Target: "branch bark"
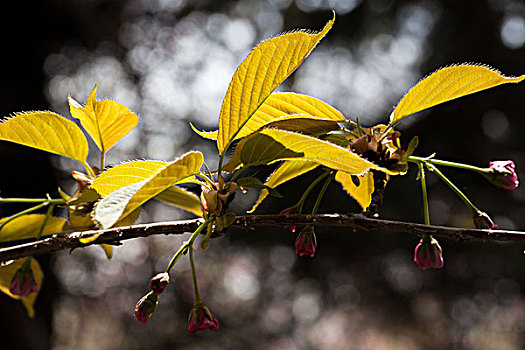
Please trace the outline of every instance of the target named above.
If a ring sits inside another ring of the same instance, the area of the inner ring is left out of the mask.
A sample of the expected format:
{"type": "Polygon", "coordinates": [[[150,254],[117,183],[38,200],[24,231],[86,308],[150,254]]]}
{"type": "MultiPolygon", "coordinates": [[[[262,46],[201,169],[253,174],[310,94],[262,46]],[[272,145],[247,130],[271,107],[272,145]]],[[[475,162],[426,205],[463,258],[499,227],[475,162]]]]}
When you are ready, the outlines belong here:
{"type": "MultiPolygon", "coordinates": [[[[238,216],[230,229],[235,228],[253,229],[257,227],[282,227],[286,225],[304,225],[309,224],[314,226],[331,227],[363,231],[378,230],[399,232],[416,235],[430,234],[436,237],[451,239],[457,241],[525,241],[525,232],[517,231],[459,228],[438,226],[370,218],[360,214],[319,214],[315,215],[260,215],[238,216]]],[[[0,249],[0,262],[3,262],[24,257],[41,255],[61,250],[78,248],[96,244],[105,244],[120,245],[123,240],[160,234],[181,234],[194,231],[204,221],[200,219],[176,221],[136,225],[102,230],[94,230],[79,232],[61,233],[33,242],[16,245],[0,249]],[[101,235],[91,243],[82,243],[79,239],[91,237],[97,234],[101,235]]]]}

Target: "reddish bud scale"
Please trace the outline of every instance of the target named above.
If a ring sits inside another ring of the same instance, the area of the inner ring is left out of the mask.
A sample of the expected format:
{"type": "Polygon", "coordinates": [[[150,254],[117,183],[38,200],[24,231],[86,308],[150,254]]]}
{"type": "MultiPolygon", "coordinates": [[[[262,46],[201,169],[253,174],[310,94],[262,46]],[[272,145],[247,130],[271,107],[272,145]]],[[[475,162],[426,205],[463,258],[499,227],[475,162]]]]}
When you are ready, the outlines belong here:
{"type": "Polygon", "coordinates": [[[14,295],[23,296],[27,296],[32,293],[39,291],[39,287],[35,280],[33,272],[31,268],[26,268],[23,266],[22,268],[18,269],[12,279],[10,284],[9,291],[14,295]]]}
{"type": "Polygon", "coordinates": [[[416,247],[414,253],[414,261],[420,269],[424,270],[430,268],[441,268],[444,266],[444,262],[442,254],[442,250],[440,246],[434,238],[426,239],[424,237],[416,247]]]}
{"type": "Polygon", "coordinates": [[[219,323],[215,317],[211,313],[208,307],[204,305],[194,306],[190,313],[188,324],[188,331],[193,334],[199,332],[208,330],[215,331],[219,329],[219,323]]]}

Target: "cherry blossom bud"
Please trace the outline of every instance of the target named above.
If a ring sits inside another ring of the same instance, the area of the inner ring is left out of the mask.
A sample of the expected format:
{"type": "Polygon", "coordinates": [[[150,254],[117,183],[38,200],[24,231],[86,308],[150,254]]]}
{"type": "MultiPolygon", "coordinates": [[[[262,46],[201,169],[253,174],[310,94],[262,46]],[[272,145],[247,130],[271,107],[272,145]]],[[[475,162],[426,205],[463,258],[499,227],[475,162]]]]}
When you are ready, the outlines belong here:
{"type": "Polygon", "coordinates": [[[35,280],[33,272],[29,264],[24,264],[21,268],[17,270],[12,278],[9,290],[12,294],[20,296],[27,296],[32,293],[39,291],[39,287],[35,280]]]}
{"type": "Polygon", "coordinates": [[[163,272],[158,274],[151,279],[149,287],[155,294],[160,295],[164,291],[167,286],[169,282],[169,275],[167,272],[163,272]]]}
{"type": "Polygon", "coordinates": [[[490,229],[494,230],[498,229],[498,227],[486,213],[478,210],[477,212],[473,212],[473,221],[476,228],[481,229],[490,229]]]}
{"type": "Polygon", "coordinates": [[[211,313],[211,312],[207,306],[201,303],[200,305],[195,305],[191,311],[189,316],[188,323],[188,332],[193,333],[201,332],[206,330],[210,330],[214,331],[219,329],[219,323],[215,317],[211,313]]]}
{"type": "Polygon", "coordinates": [[[314,257],[317,244],[314,229],[312,226],[306,226],[299,234],[297,238],[295,243],[296,253],[300,256],[307,256],[314,257]]]}
{"type": "Polygon", "coordinates": [[[418,245],[416,246],[414,254],[414,261],[420,269],[424,270],[430,268],[442,268],[444,264],[442,253],[442,249],[435,238],[431,237],[423,237],[418,245]]]}
{"type": "Polygon", "coordinates": [[[150,318],[156,307],[158,303],[158,296],[155,292],[151,291],[140,299],[136,305],[134,315],[139,322],[145,323],[150,318]]]}
{"type": "Polygon", "coordinates": [[[513,161],[509,160],[505,161],[493,161],[489,163],[489,172],[484,175],[487,179],[495,185],[507,189],[514,189],[518,187],[519,183],[515,169],[515,165],[513,161]]]}

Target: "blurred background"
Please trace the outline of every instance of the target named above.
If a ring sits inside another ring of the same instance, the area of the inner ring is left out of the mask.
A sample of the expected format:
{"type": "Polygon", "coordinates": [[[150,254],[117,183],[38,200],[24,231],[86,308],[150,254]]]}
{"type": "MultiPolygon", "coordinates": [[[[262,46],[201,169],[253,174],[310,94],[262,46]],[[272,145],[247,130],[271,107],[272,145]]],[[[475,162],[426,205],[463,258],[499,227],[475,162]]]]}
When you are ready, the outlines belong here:
{"type": "MultiPolygon", "coordinates": [[[[211,169],[217,166],[216,146],[192,133],[189,121],[202,129],[216,129],[221,103],[234,70],[257,43],[278,33],[299,28],[320,29],[336,10],[335,26],[305,62],[278,90],[310,94],[332,104],[347,116],[369,126],[386,120],[399,98],[422,77],[443,66],[466,62],[485,63],[510,75],[525,74],[525,3],[520,0],[248,0],[244,1],[174,0],[42,0],[32,3],[10,1],[8,10],[0,11],[3,52],[0,109],[2,117],[18,111],[51,109],[68,117],[67,95],[83,103],[96,83],[99,97],[116,99],[140,115],[140,125],[108,154],[107,164],[138,158],[170,160],[191,149],[202,150],[211,169]]],[[[285,229],[230,230],[225,236],[212,241],[208,250],[195,255],[202,297],[220,322],[220,331],[196,335],[186,332],[187,317],[192,305],[191,273],[185,258],[172,271],[172,282],[146,326],[133,319],[134,303],[148,291],[149,278],[165,268],[173,252],[187,236],[162,236],[126,241],[108,262],[99,246],[39,257],[47,277],[36,303],[36,319],[28,319],[21,304],[0,294],[2,345],[4,349],[463,349],[525,349],[525,247],[523,243],[458,243],[441,239],[446,267],[439,270],[419,271],[412,260],[418,237],[390,232],[362,232],[319,228],[317,254],[313,259],[296,257],[294,250],[295,236],[285,229]]],[[[417,134],[421,142],[415,154],[425,156],[437,151],[437,158],[485,166],[492,160],[514,159],[520,178],[525,179],[525,155],[521,133],[525,133],[525,85],[506,85],[451,102],[405,120],[400,126],[404,143],[417,134]]],[[[71,169],[82,170],[75,163],[2,141],[0,187],[1,197],[28,197],[57,196],[57,186],[72,190],[71,169]]],[[[525,230],[525,188],[508,191],[492,186],[479,175],[444,169],[460,188],[503,229],[525,230]]],[[[381,218],[423,222],[419,188],[414,168],[405,177],[393,179],[387,186],[381,218]]],[[[472,228],[469,210],[443,184],[429,176],[431,223],[472,228]]],[[[316,177],[314,172],[278,189],[287,199],[267,199],[257,213],[275,213],[294,203],[307,183],[316,177]]],[[[319,212],[355,212],[359,209],[336,182],[331,185],[319,212]]],[[[156,203],[147,204],[139,222],[191,218],[190,214],[156,203]]],[[[244,196],[238,194],[233,209],[241,215],[258,196],[254,191],[244,196]]],[[[1,217],[17,211],[23,207],[0,206],[1,217]]]]}

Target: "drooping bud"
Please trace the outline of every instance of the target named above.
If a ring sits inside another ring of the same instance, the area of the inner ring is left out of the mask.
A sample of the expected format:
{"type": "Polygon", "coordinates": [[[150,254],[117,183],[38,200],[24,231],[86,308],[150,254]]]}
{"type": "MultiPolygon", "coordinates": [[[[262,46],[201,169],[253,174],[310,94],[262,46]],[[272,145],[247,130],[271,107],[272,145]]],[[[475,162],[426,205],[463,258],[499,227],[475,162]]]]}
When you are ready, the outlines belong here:
{"type": "Polygon", "coordinates": [[[442,250],[438,242],[431,236],[426,236],[421,239],[420,243],[416,247],[414,253],[414,261],[420,269],[424,270],[430,268],[443,268],[444,262],[442,254],[442,250]]]}
{"type": "Polygon", "coordinates": [[[21,268],[16,271],[11,281],[9,290],[12,294],[20,296],[27,296],[32,293],[39,291],[39,286],[35,280],[34,275],[29,263],[24,263],[21,268]]]}
{"type": "Polygon", "coordinates": [[[514,189],[518,187],[519,183],[517,175],[515,169],[515,165],[513,161],[509,160],[505,161],[493,161],[489,163],[489,168],[488,172],[483,174],[491,183],[502,188],[509,189],[514,189]]]}
{"type": "Polygon", "coordinates": [[[153,277],[150,281],[150,285],[149,286],[152,291],[158,295],[162,293],[165,289],[169,283],[169,274],[166,272],[162,272],[164,273],[159,273],[153,277]]]}
{"type": "Polygon", "coordinates": [[[486,213],[478,210],[477,212],[473,211],[473,221],[476,228],[481,229],[489,229],[494,230],[498,229],[498,227],[486,213]]]}
{"type": "Polygon", "coordinates": [[[158,294],[152,291],[141,298],[136,305],[134,315],[139,322],[146,323],[151,316],[155,309],[158,303],[158,294]]]}
{"type": "Polygon", "coordinates": [[[314,229],[312,226],[307,225],[299,234],[297,238],[295,243],[296,253],[300,256],[305,256],[314,257],[317,244],[314,229]]]}
{"type": "Polygon", "coordinates": [[[201,332],[207,330],[216,331],[219,327],[219,323],[213,315],[207,306],[201,303],[200,305],[195,305],[192,309],[189,316],[188,323],[188,332],[193,333],[201,332]]]}

